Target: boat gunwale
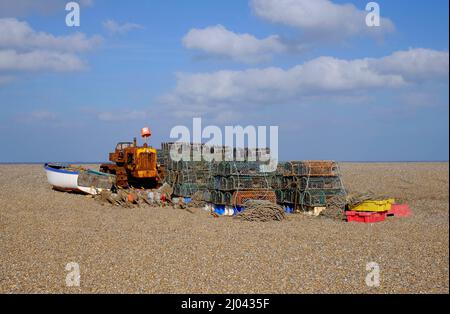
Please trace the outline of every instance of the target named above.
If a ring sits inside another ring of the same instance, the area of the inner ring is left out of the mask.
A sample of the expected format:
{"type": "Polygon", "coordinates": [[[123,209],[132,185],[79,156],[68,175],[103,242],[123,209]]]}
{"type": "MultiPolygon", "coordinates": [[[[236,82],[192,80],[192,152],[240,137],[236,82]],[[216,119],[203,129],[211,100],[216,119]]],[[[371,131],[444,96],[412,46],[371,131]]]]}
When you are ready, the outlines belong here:
{"type": "Polygon", "coordinates": [[[44,169],[50,171],[54,172],[67,174],[74,175],[78,175],[81,173],[78,171],[68,170],[62,169],[58,169],[51,167],[51,165],[46,163],[44,166],[44,169]]]}

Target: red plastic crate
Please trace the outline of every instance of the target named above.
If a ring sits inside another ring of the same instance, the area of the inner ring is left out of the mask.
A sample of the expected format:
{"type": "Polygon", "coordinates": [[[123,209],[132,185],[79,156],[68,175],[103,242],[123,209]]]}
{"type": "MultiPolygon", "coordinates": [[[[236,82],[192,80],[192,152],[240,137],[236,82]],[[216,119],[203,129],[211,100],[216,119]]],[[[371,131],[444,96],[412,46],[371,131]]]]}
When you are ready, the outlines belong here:
{"type": "Polygon", "coordinates": [[[411,214],[411,210],[407,204],[392,204],[391,209],[392,210],[387,211],[387,216],[406,217],[410,216],[411,214]]]}
{"type": "Polygon", "coordinates": [[[371,223],[380,222],[385,220],[388,213],[384,212],[365,212],[349,211],[345,211],[348,223],[349,222],[354,222],[371,223]]]}

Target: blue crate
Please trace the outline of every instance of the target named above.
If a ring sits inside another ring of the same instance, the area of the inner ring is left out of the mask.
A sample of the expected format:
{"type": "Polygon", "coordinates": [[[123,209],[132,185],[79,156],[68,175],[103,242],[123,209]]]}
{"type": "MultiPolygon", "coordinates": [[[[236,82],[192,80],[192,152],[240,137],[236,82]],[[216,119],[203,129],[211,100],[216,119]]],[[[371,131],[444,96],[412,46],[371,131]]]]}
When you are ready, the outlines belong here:
{"type": "Polygon", "coordinates": [[[213,205],[214,209],[214,212],[219,215],[224,215],[225,211],[225,205],[213,205]]]}
{"type": "Polygon", "coordinates": [[[286,213],[290,214],[294,212],[294,208],[290,205],[287,205],[283,206],[285,213],[286,213]]]}
{"type": "MultiPolygon", "coordinates": [[[[224,215],[225,213],[225,205],[217,204],[213,204],[214,212],[219,215],[224,215]]],[[[243,211],[245,209],[241,206],[236,206],[234,207],[233,208],[233,215],[235,215],[243,211]]]]}

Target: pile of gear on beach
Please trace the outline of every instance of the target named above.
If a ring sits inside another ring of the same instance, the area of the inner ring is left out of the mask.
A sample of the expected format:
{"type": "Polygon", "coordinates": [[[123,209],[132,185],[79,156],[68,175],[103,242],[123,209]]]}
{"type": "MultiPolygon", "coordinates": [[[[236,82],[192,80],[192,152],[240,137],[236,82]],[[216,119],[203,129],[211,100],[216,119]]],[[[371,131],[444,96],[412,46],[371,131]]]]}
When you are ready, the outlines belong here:
{"type": "MultiPolygon", "coordinates": [[[[408,217],[411,212],[407,204],[396,204],[394,199],[372,193],[358,194],[348,194],[342,180],[338,163],[334,161],[314,160],[279,162],[275,167],[271,167],[268,148],[261,149],[255,148],[230,149],[225,146],[206,146],[202,144],[182,144],[185,153],[180,160],[175,161],[171,154],[174,143],[163,143],[160,149],[156,150],[159,168],[164,169],[159,186],[155,189],[130,187],[125,188],[113,184],[111,189],[103,188],[92,197],[102,203],[129,208],[146,206],[159,207],[171,207],[185,209],[192,212],[192,208],[203,208],[216,217],[229,216],[248,221],[257,221],[284,220],[291,213],[304,213],[311,216],[322,216],[349,221],[369,223],[383,221],[389,216],[408,217]],[[198,158],[195,153],[204,152],[206,148],[214,158],[198,158]],[[233,158],[225,158],[231,152],[233,158]]],[[[102,182],[106,185],[115,176],[109,175],[107,179],[95,173],[80,174],[78,184],[86,187],[95,186],[102,182]]]]}
{"type": "MultiPolygon", "coordinates": [[[[332,218],[358,222],[375,222],[382,221],[389,216],[397,216],[402,217],[410,215],[410,210],[407,204],[396,204],[394,199],[368,192],[364,194],[348,194],[343,183],[338,163],[334,161],[314,160],[282,162],[278,163],[275,171],[267,171],[270,167],[266,163],[254,160],[262,160],[261,156],[270,154],[270,150],[266,148],[260,149],[233,149],[233,161],[208,162],[204,160],[194,161],[193,152],[204,149],[201,144],[190,144],[188,161],[173,161],[170,156],[170,152],[172,143],[163,143],[162,147],[158,152],[158,162],[165,165],[166,173],[165,182],[174,188],[172,193],[181,200],[185,199],[191,202],[191,197],[204,203],[206,208],[216,215],[221,216],[235,216],[245,220],[267,220],[266,214],[274,218],[268,220],[282,220],[286,218],[286,214],[295,213],[304,213],[314,216],[324,216],[332,218]],[[255,212],[265,212],[259,216],[255,212]],[[255,200],[258,205],[255,211],[255,200]],[[239,156],[242,161],[236,161],[239,156]],[[253,213],[249,215],[251,207],[253,213]]],[[[223,146],[206,147],[222,160],[226,159],[227,147],[223,146]]]]}

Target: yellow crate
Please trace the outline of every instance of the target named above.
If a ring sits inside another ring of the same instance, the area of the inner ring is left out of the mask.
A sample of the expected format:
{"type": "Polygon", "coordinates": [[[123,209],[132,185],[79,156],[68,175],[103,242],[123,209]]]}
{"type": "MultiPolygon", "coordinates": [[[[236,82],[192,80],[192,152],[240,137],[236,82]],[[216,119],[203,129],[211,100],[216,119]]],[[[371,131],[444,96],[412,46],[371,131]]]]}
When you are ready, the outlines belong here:
{"type": "Polygon", "coordinates": [[[395,203],[395,199],[390,198],[392,199],[378,200],[369,200],[355,206],[350,206],[349,209],[353,211],[357,211],[376,212],[382,212],[387,211],[391,209],[391,205],[395,203]]]}

